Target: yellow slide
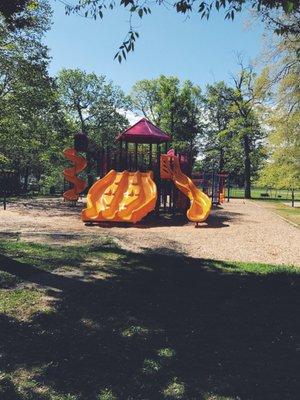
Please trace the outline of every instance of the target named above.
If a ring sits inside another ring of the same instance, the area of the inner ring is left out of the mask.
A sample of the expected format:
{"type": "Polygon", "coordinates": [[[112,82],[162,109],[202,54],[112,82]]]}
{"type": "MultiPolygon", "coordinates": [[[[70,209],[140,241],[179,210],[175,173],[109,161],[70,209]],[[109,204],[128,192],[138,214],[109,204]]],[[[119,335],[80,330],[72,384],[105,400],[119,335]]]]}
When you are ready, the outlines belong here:
{"type": "Polygon", "coordinates": [[[131,222],[135,223],[139,221],[155,208],[157,196],[157,191],[156,186],[153,180],[153,176],[152,172],[127,172],[129,171],[118,172],[111,170],[106,176],[96,182],[90,189],[87,196],[87,208],[82,211],[81,217],[84,222],[117,221],[120,222],[131,222]]]}
{"type": "Polygon", "coordinates": [[[203,192],[195,186],[191,179],[182,172],[180,166],[179,157],[175,156],[161,155],[161,178],[171,178],[174,182],[178,189],[188,197],[190,201],[190,207],[187,212],[187,216],[190,221],[197,222],[201,222],[205,221],[208,217],[211,209],[212,202],[210,198],[203,192]]]}

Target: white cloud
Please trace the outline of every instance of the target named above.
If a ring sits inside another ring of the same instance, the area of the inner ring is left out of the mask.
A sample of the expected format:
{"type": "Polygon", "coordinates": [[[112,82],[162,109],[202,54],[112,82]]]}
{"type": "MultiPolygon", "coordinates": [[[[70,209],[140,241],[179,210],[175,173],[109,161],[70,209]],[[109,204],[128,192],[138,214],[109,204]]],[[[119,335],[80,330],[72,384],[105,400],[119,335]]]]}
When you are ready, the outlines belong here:
{"type": "Polygon", "coordinates": [[[142,115],[138,115],[135,113],[129,110],[119,109],[119,113],[125,116],[128,120],[130,124],[131,125],[132,125],[139,121],[139,120],[144,117],[142,115]]]}

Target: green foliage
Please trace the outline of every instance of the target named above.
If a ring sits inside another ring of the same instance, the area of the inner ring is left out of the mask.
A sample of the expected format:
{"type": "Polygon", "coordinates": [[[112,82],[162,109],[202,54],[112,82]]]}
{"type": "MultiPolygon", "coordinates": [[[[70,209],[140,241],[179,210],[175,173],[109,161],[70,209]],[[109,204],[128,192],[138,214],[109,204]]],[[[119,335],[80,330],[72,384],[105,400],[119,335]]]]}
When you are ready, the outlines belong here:
{"type": "Polygon", "coordinates": [[[173,378],[173,379],[166,387],[163,391],[164,398],[171,399],[184,399],[185,391],[185,387],[184,383],[180,382],[179,383],[177,378],[173,378]]]}
{"type": "Polygon", "coordinates": [[[90,73],[77,69],[64,69],[58,73],[57,82],[58,92],[61,105],[66,111],[73,124],[77,130],[87,133],[90,140],[89,157],[88,167],[86,171],[89,184],[93,182],[97,174],[95,163],[92,162],[92,155],[97,153],[97,149],[102,148],[113,148],[117,145],[116,138],[116,134],[122,132],[129,124],[126,118],[123,114],[127,110],[129,103],[128,99],[119,87],[115,86],[112,82],[108,81],[105,76],[99,76],[94,73],[90,73]]]}
{"type": "Polygon", "coordinates": [[[205,103],[207,122],[207,127],[202,149],[204,156],[202,163],[203,170],[208,171],[220,171],[224,170],[230,172],[232,183],[250,186],[250,182],[256,175],[265,157],[262,144],[264,133],[259,122],[255,107],[256,98],[253,92],[253,82],[254,74],[241,65],[241,69],[240,73],[234,80],[234,86],[230,87],[223,82],[218,82],[212,85],[208,85],[206,90],[205,103]]]}
{"type": "Polygon", "coordinates": [[[234,142],[232,133],[229,128],[230,120],[234,118],[234,113],[231,109],[232,103],[229,99],[229,96],[232,92],[232,88],[226,86],[224,82],[218,82],[212,85],[207,85],[205,99],[205,108],[207,121],[205,129],[205,136],[202,150],[205,156],[203,163],[203,168],[205,171],[220,170],[218,171],[227,170],[233,171],[232,165],[228,165],[231,159],[237,160],[236,153],[234,158],[232,155],[238,151],[238,146],[234,146],[234,142]]]}
{"type": "Polygon", "coordinates": [[[265,120],[268,125],[269,131],[268,142],[266,147],[269,157],[268,161],[260,173],[258,184],[268,187],[272,187],[280,189],[300,188],[300,97],[300,81],[299,58],[299,38],[296,36],[293,38],[279,40],[275,48],[275,53],[273,56],[277,61],[265,69],[262,73],[260,79],[262,87],[269,91],[273,88],[273,101],[276,106],[270,107],[264,107],[264,112],[265,120]]]}
{"type": "Polygon", "coordinates": [[[97,144],[103,146],[114,146],[116,134],[122,131],[128,126],[128,122],[124,115],[120,113],[120,110],[126,111],[130,102],[119,87],[115,86],[111,81],[107,81],[106,77],[102,75],[98,76],[94,73],[87,73],[78,69],[64,69],[58,73],[57,81],[59,97],[63,107],[67,110],[76,128],[88,133],[90,138],[97,144]]]}
{"type": "Polygon", "coordinates": [[[13,275],[3,271],[0,271],[0,289],[7,288],[14,286],[19,280],[13,275]]]}
{"type": "Polygon", "coordinates": [[[197,142],[200,135],[202,134],[203,124],[201,120],[203,99],[199,86],[193,84],[189,81],[185,81],[181,83],[177,77],[167,77],[162,74],[159,78],[148,80],[142,80],[136,83],[133,87],[131,95],[133,106],[151,120],[163,130],[172,135],[173,142],[172,144],[179,152],[187,152],[195,155],[197,152],[197,142]]]}
{"type": "Polygon", "coordinates": [[[98,400],[117,400],[117,399],[116,395],[115,397],[112,391],[108,389],[103,389],[105,390],[102,390],[97,399],[98,400]]]}
{"type": "Polygon", "coordinates": [[[35,23],[20,30],[12,30],[4,21],[0,21],[0,136],[1,145],[0,156],[0,169],[8,169],[13,171],[19,176],[21,184],[20,191],[26,193],[31,189],[47,194],[54,186],[59,194],[63,186],[62,170],[66,162],[63,155],[63,149],[73,145],[73,134],[80,128],[89,131],[90,138],[100,145],[111,146],[115,145],[115,135],[128,125],[128,121],[119,111],[128,108],[128,100],[121,90],[103,77],[77,70],[62,70],[56,81],[48,76],[49,55],[47,47],[42,44],[43,36],[50,24],[51,11],[46,1],[40,1],[37,7],[32,7],[31,13],[34,18],[35,23]]]}
{"type": "Polygon", "coordinates": [[[20,177],[22,184],[22,190],[27,191],[31,182],[39,186],[43,180],[43,175],[51,175],[55,161],[68,139],[69,127],[59,106],[54,82],[49,76],[47,70],[49,59],[48,50],[42,43],[43,34],[48,29],[51,12],[46,2],[42,1],[34,11],[35,24],[19,32],[9,30],[5,23],[0,23],[0,39],[2,51],[0,53],[0,119],[1,165],[16,172],[20,177]]]}
{"type": "Polygon", "coordinates": [[[33,25],[34,23],[34,12],[38,6],[38,0],[11,0],[9,1],[5,1],[0,3],[0,13],[3,17],[9,28],[9,29],[13,30],[20,29],[24,29],[33,25]]]}

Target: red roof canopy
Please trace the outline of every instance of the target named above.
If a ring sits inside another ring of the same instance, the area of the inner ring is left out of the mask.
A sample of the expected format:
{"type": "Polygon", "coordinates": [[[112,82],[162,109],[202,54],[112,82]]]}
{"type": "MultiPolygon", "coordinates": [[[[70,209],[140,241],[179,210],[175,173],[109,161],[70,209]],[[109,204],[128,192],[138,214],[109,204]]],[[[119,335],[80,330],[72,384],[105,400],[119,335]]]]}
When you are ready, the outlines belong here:
{"type": "Polygon", "coordinates": [[[166,142],[171,140],[170,136],[161,130],[148,120],[145,118],[143,118],[137,122],[137,123],[130,127],[122,133],[118,135],[117,140],[120,141],[124,141],[138,143],[161,143],[166,142]]]}

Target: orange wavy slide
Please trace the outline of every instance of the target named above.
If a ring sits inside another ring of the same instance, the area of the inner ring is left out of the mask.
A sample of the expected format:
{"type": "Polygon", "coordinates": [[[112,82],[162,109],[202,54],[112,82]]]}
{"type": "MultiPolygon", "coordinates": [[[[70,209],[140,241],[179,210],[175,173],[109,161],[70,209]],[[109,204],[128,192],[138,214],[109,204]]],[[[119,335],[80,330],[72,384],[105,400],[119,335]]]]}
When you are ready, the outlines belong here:
{"type": "Polygon", "coordinates": [[[82,211],[81,217],[84,222],[117,221],[118,222],[131,222],[135,223],[139,221],[151,211],[155,208],[157,196],[157,189],[153,179],[153,175],[152,171],[148,172],[127,172],[129,171],[118,172],[111,170],[106,176],[96,182],[90,189],[87,196],[87,208],[82,211]]]}
{"type": "Polygon", "coordinates": [[[74,166],[69,168],[64,169],[64,176],[66,180],[72,183],[75,186],[63,193],[64,199],[70,201],[77,201],[81,192],[83,192],[87,185],[85,181],[77,177],[77,174],[86,168],[87,162],[85,158],[77,154],[76,150],[74,148],[70,148],[63,151],[66,158],[70,161],[74,163],[74,166]]]}
{"type": "Polygon", "coordinates": [[[173,156],[161,155],[161,175],[163,179],[164,177],[173,179],[174,182],[177,188],[189,198],[190,202],[190,207],[187,211],[187,216],[190,221],[197,222],[201,222],[205,221],[208,217],[211,209],[212,203],[211,199],[207,195],[194,185],[191,179],[187,176],[181,171],[179,157],[177,156],[173,156]],[[172,166],[170,162],[172,157],[172,166]]]}

